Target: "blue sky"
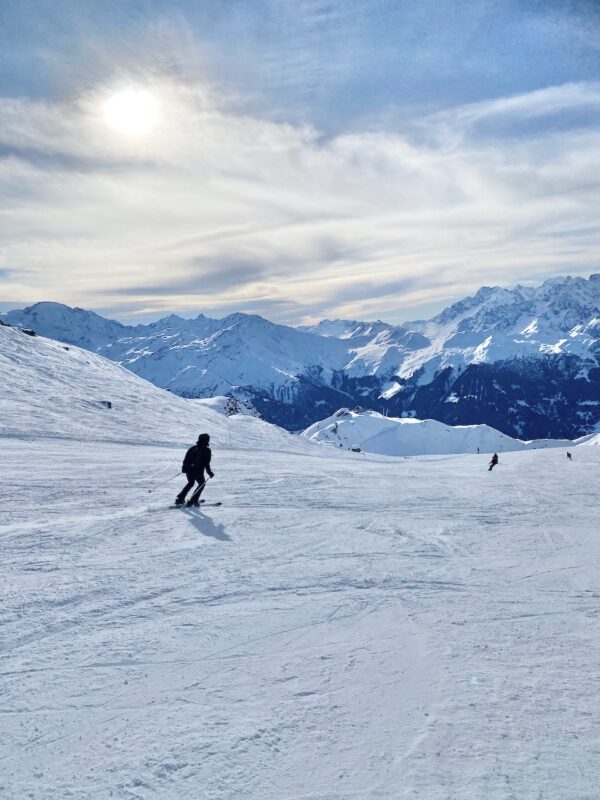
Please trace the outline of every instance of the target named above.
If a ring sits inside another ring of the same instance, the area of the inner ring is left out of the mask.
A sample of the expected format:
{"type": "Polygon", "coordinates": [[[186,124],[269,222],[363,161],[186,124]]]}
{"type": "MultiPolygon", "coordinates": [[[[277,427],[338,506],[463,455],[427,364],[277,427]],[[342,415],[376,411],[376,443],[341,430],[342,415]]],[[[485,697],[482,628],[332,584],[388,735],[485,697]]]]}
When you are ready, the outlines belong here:
{"type": "Polygon", "coordinates": [[[599,239],[594,210],[599,201],[600,11],[596,2],[443,2],[287,0],[111,1],[24,0],[0,6],[0,301],[2,309],[47,298],[93,308],[121,319],[149,319],[168,312],[222,314],[235,310],[253,311],[287,322],[322,316],[382,317],[394,321],[427,314],[483,283],[533,282],[558,273],[587,274],[598,269],[599,239]],[[148,133],[135,136],[106,124],[105,104],[121,92],[148,92],[156,102],[158,121],[148,133]]]}

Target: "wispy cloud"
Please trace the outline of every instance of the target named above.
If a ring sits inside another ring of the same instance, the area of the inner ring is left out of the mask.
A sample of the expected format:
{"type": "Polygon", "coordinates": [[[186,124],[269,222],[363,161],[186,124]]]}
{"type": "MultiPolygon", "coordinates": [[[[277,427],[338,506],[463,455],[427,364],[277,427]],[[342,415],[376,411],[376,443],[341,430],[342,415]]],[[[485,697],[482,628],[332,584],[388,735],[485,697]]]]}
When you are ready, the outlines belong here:
{"type": "Polygon", "coordinates": [[[578,110],[586,113],[600,107],[600,86],[596,83],[575,83],[454,108],[426,118],[406,132],[354,133],[324,139],[314,128],[280,123],[240,112],[207,85],[154,79],[149,84],[161,107],[161,123],[147,138],[120,136],[105,125],[101,112],[103,91],[91,91],[70,102],[0,99],[0,271],[2,304],[47,298],[107,310],[122,318],[170,311],[215,313],[245,308],[293,322],[307,315],[406,318],[415,308],[467,292],[484,283],[512,283],[560,272],[585,273],[598,268],[600,237],[596,210],[600,201],[600,132],[570,116],[560,132],[540,125],[512,137],[495,135],[480,122],[501,116],[508,125],[578,110]]]}
{"type": "Polygon", "coordinates": [[[586,83],[573,83],[557,86],[552,86],[537,90],[465,105],[432,115],[428,121],[433,124],[447,119],[455,124],[459,122],[469,124],[492,117],[508,116],[513,119],[522,118],[543,117],[576,109],[600,109],[600,82],[588,82],[586,83]]]}

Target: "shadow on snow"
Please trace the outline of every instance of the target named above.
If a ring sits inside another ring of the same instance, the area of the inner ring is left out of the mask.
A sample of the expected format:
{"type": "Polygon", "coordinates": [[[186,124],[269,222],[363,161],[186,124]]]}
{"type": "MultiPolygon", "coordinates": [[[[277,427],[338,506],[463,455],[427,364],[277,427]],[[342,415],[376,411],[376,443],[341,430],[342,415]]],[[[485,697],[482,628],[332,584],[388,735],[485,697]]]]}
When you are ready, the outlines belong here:
{"type": "Polygon", "coordinates": [[[223,525],[215,523],[210,517],[197,510],[185,509],[185,513],[190,519],[195,528],[203,535],[212,538],[222,541],[232,541],[231,537],[227,534],[223,525]]]}

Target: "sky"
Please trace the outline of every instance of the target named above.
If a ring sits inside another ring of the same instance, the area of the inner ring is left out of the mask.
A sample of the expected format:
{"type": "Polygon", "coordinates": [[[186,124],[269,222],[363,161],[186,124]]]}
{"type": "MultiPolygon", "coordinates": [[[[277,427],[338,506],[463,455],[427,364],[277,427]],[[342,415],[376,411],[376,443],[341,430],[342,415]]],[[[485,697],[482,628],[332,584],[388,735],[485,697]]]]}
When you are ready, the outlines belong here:
{"type": "Polygon", "coordinates": [[[233,311],[255,312],[289,325],[327,317],[400,321],[428,316],[483,285],[533,284],[560,274],[588,275],[600,268],[600,4],[593,0],[266,0],[23,0],[0,3],[0,312],[46,299],[84,307],[123,321],[148,321],[170,313],[222,316],[233,311]]]}

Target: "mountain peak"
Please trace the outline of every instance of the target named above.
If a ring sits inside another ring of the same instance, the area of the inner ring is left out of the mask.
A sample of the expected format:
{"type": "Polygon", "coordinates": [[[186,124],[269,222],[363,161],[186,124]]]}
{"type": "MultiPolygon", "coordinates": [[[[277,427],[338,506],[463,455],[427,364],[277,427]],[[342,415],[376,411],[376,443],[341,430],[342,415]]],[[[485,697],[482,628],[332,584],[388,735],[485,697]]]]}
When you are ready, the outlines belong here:
{"type": "Polygon", "coordinates": [[[21,310],[13,310],[1,316],[5,321],[17,327],[30,328],[44,336],[95,350],[98,345],[116,339],[127,327],[116,321],[107,319],[91,311],[51,301],[41,301],[21,310]]]}
{"type": "Polygon", "coordinates": [[[238,325],[254,330],[279,327],[277,323],[272,322],[257,314],[249,314],[242,312],[235,312],[218,321],[222,328],[238,325]]]}
{"type": "Polygon", "coordinates": [[[550,278],[545,279],[542,284],[540,288],[546,287],[550,287],[567,285],[574,282],[579,281],[586,281],[582,278],[575,278],[571,276],[560,275],[562,276],[554,276],[550,278]]]}

